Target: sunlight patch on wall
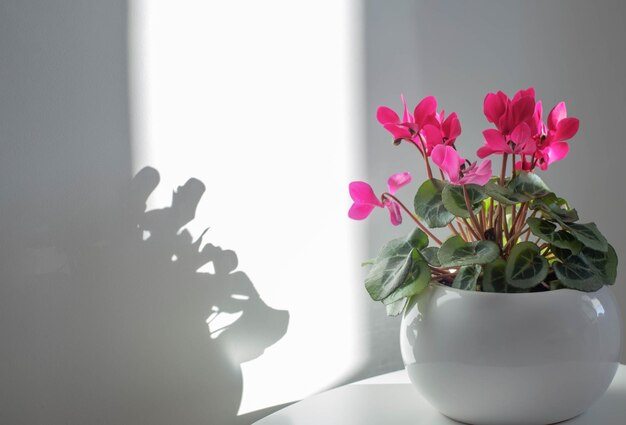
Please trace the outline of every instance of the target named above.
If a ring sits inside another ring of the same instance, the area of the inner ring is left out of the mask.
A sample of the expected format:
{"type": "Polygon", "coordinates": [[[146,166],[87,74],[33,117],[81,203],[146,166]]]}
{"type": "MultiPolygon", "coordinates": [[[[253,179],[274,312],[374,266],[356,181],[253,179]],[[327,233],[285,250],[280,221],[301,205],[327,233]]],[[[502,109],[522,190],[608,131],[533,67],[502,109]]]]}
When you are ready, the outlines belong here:
{"type": "MultiPolygon", "coordinates": [[[[244,387],[240,414],[303,398],[335,383],[353,372],[364,357],[363,314],[357,302],[362,290],[359,267],[362,242],[345,214],[350,204],[346,183],[358,173],[361,111],[358,89],[360,81],[359,11],[355,1],[333,2],[252,1],[214,2],[184,0],[175,2],[136,0],[130,6],[134,171],[150,164],[161,173],[161,183],[149,201],[154,209],[171,201],[171,189],[195,176],[208,187],[198,207],[198,215],[188,228],[195,238],[208,226],[206,241],[236,251],[240,270],[246,273],[265,303],[276,309],[289,310],[290,319],[287,334],[257,358],[242,365],[244,387]]],[[[207,318],[212,313],[207,299],[207,318]]]]}

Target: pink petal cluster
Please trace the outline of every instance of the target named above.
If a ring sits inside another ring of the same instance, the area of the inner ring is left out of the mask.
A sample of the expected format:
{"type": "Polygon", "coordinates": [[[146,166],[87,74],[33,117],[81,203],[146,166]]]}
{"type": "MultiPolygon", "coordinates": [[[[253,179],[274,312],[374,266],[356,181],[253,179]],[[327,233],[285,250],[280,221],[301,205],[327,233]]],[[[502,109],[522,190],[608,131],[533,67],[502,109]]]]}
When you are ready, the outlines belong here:
{"type": "MultiPolygon", "coordinates": [[[[396,226],[402,223],[402,218],[400,208],[397,202],[387,198],[379,199],[375,194],[372,188],[368,183],[360,181],[355,181],[350,183],[349,190],[353,203],[348,213],[349,217],[356,220],[362,220],[368,217],[375,207],[386,208],[389,210],[391,223],[396,226]]],[[[388,193],[393,195],[401,187],[411,182],[411,175],[407,172],[394,174],[388,178],[388,193]]]]}
{"type": "Polygon", "coordinates": [[[392,135],[397,143],[404,140],[414,144],[425,154],[429,156],[436,145],[452,145],[461,132],[460,122],[455,111],[446,118],[444,110],[437,114],[437,100],[432,95],[425,98],[414,108],[413,115],[408,110],[404,96],[401,96],[403,107],[403,115],[402,119],[391,109],[385,106],[380,106],[377,111],[377,119],[392,135]]]}
{"type": "Polygon", "coordinates": [[[461,157],[453,147],[444,145],[438,145],[433,149],[431,157],[433,161],[442,171],[450,183],[454,185],[475,184],[483,186],[488,182],[492,175],[491,160],[484,161],[479,165],[475,162],[466,167],[466,160],[461,157]]]}
{"type": "Polygon", "coordinates": [[[580,121],[576,118],[568,118],[564,101],[557,104],[549,114],[547,126],[543,123],[542,116],[543,110],[541,101],[535,101],[535,91],[532,87],[525,90],[519,90],[511,100],[502,92],[487,94],[484,101],[484,113],[488,121],[494,124],[496,128],[483,131],[484,144],[476,153],[481,159],[493,154],[508,154],[519,155],[521,159],[515,167],[531,171],[538,165],[543,171],[551,164],[564,158],[568,154],[569,146],[565,141],[570,139],[577,133],[580,121]]]}
{"type": "Polygon", "coordinates": [[[511,101],[506,94],[501,91],[497,93],[488,93],[485,98],[484,103],[484,113],[488,121],[494,124],[500,133],[506,136],[510,134],[520,123],[530,121],[534,112],[535,104],[535,92],[533,88],[525,90],[519,90],[515,95],[511,101]]]}
{"type": "MultiPolygon", "coordinates": [[[[569,150],[569,144],[564,142],[575,136],[579,128],[579,119],[567,116],[567,110],[564,102],[560,102],[549,112],[547,123],[547,130],[541,119],[541,102],[538,102],[538,112],[537,119],[540,124],[540,131],[534,136],[537,144],[537,152],[535,155],[536,164],[543,170],[547,169],[549,165],[566,157],[569,150]]],[[[521,167],[529,169],[527,160],[523,157],[521,167]]]]}

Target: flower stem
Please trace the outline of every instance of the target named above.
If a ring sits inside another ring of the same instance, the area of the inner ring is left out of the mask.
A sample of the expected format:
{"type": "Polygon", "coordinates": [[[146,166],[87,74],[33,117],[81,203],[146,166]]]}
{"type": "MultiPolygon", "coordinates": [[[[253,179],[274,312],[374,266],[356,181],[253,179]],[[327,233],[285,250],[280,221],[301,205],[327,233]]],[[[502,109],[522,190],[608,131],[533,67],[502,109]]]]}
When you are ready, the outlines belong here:
{"type": "Polygon", "coordinates": [[[457,230],[452,223],[448,223],[447,227],[456,235],[461,236],[457,230]]]}
{"type": "Polygon", "coordinates": [[[516,161],[515,158],[515,154],[513,153],[511,157],[512,175],[513,178],[515,175],[515,165],[516,161]]]}
{"type": "Polygon", "coordinates": [[[518,215],[518,219],[517,222],[518,222],[517,227],[519,229],[523,228],[525,223],[526,223],[526,217],[529,206],[528,202],[524,202],[520,208],[520,211],[518,215]]]}
{"type": "Polygon", "coordinates": [[[440,245],[442,244],[442,241],[432,234],[427,227],[422,224],[415,214],[411,211],[397,198],[393,195],[385,191],[382,196],[384,198],[389,198],[396,202],[413,220],[417,224],[419,228],[423,231],[437,243],[440,245]]]}
{"type": "Polygon", "coordinates": [[[450,272],[446,273],[442,273],[435,276],[437,279],[442,278],[450,277],[455,276],[459,272],[450,272]]]}
{"type": "MultiPolygon", "coordinates": [[[[513,204],[511,210],[512,208],[512,226],[510,232],[511,234],[515,233],[515,225],[517,221],[516,218],[516,212],[517,214],[516,208],[516,204],[513,204]]],[[[516,176],[515,175],[515,155],[514,152],[511,156],[511,169],[512,177],[516,176]]]]}
{"type": "MultiPolygon", "coordinates": [[[[503,206],[500,202],[498,205],[498,209],[497,232],[497,240],[499,245],[502,246],[503,241],[502,240],[503,235],[503,231],[506,227],[506,223],[504,210],[503,206]]],[[[503,153],[502,164],[500,178],[500,185],[504,187],[505,183],[506,171],[508,155],[507,153],[503,153]]]]}
{"type": "MultiPolygon", "coordinates": [[[[528,221],[528,219],[533,218],[538,214],[539,210],[534,210],[532,214],[526,219],[525,223],[529,222],[528,221]]],[[[531,234],[531,230],[529,227],[528,230],[526,232],[524,239],[524,241],[528,241],[531,234]]],[[[528,207],[528,204],[527,205],[528,207]]]]}
{"type": "Polygon", "coordinates": [[[421,135],[418,131],[417,134],[421,144],[423,155],[425,162],[428,176],[429,180],[433,178],[430,163],[428,157],[426,148],[426,144],[421,135]]]}
{"type": "Polygon", "coordinates": [[[467,220],[466,218],[462,218],[463,222],[464,223],[466,227],[477,241],[480,240],[481,240],[481,238],[478,233],[473,227],[467,220]]]}
{"type": "MultiPolygon", "coordinates": [[[[466,185],[462,185],[463,189],[464,198],[466,207],[470,215],[470,218],[478,233],[482,235],[484,234],[484,232],[475,215],[473,211],[472,206],[469,199],[469,196],[466,185]]],[[[484,236],[480,237],[478,238],[480,239],[484,239],[484,236]]]]}
{"type": "Polygon", "coordinates": [[[466,242],[470,242],[471,241],[471,237],[466,233],[463,227],[463,223],[457,217],[457,224],[461,235],[466,242]]]}
{"type": "Polygon", "coordinates": [[[515,245],[515,242],[520,236],[522,234],[528,230],[531,230],[528,228],[524,228],[526,229],[521,230],[514,234],[508,239],[506,244],[503,249],[504,250],[506,250],[509,246],[513,247],[511,246],[515,245]]]}
{"type": "Polygon", "coordinates": [[[481,227],[483,231],[483,234],[486,230],[487,225],[486,222],[486,216],[484,208],[484,203],[481,202],[481,207],[480,212],[479,214],[481,227]]]}

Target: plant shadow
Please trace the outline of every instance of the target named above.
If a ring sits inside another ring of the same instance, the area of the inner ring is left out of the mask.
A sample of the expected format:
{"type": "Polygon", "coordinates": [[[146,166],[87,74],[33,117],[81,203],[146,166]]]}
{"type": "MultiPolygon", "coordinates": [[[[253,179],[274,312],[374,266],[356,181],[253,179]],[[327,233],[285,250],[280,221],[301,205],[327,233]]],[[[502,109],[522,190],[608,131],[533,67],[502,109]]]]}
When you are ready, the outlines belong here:
{"type": "Polygon", "coordinates": [[[176,424],[231,425],[248,424],[258,418],[253,414],[237,416],[243,389],[241,363],[255,359],[285,335],[289,321],[289,312],[273,309],[264,303],[248,276],[237,269],[236,252],[203,242],[207,232],[195,240],[184,227],[194,219],[198,204],[205,191],[204,183],[192,178],[173,192],[171,204],[163,209],[146,210],[146,201],[159,183],[160,175],[154,168],[144,168],[132,180],[117,213],[110,221],[106,238],[73,246],[56,247],[60,261],[54,271],[40,275],[30,288],[11,293],[17,308],[12,312],[14,323],[40,323],[8,342],[13,353],[3,357],[19,367],[3,371],[2,409],[0,423],[25,424],[29,423],[68,424],[171,425],[176,424]],[[36,306],[51,303],[46,309],[47,318],[36,306]]]}

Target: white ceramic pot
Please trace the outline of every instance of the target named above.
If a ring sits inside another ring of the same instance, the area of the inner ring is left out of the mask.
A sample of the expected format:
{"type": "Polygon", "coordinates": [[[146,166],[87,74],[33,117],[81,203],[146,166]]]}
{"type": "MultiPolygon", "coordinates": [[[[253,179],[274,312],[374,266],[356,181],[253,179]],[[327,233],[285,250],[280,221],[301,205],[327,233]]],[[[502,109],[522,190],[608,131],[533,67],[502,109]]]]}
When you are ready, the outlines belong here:
{"type": "Polygon", "coordinates": [[[605,392],[616,373],[621,347],[621,319],[615,298],[607,286],[591,294],[567,289],[536,293],[507,294],[461,291],[433,283],[406,309],[401,326],[401,341],[402,357],[411,380],[425,399],[446,416],[465,423],[487,425],[515,425],[552,424],[580,415],[605,392]]]}

